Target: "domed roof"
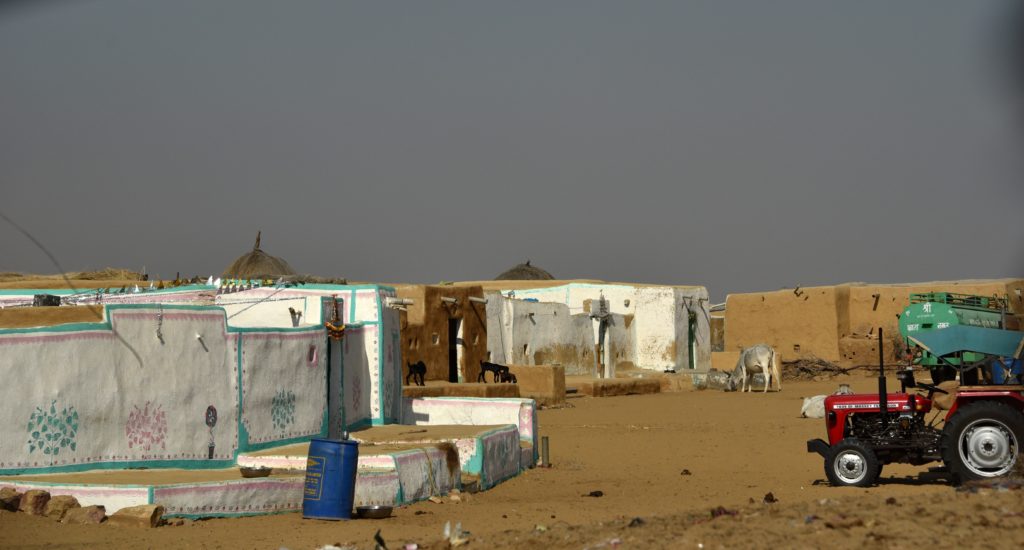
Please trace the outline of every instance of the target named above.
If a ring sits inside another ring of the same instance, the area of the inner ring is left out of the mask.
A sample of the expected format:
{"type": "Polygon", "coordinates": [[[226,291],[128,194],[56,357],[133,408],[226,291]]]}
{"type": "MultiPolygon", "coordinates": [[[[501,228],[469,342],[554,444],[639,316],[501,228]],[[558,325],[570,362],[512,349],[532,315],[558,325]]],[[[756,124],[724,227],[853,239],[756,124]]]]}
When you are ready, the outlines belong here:
{"type": "Polygon", "coordinates": [[[236,259],[221,275],[226,278],[245,279],[265,279],[278,278],[284,276],[293,276],[297,274],[285,260],[268,254],[260,249],[261,233],[259,231],[256,241],[252,250],[236,259]]]}
{"type": "Polygon", "coordinates": [[[554,278],[548,271],[532,265],[529,259],[525,263],[519,264],[504,272],[498,275],[494,280],[554,280],[554,278]]]}

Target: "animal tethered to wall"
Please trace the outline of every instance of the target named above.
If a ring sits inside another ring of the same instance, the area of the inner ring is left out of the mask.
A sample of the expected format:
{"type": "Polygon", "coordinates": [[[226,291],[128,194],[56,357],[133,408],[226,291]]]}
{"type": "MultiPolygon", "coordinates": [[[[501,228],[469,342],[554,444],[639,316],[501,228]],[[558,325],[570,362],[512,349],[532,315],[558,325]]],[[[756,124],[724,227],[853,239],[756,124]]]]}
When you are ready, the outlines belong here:
{"type": "Polygon", "coordinates": [[[742,385],[740,391],[753,391],[753,378],[755,374],[762,373],[765,380],[763,393],[767,393],[773,379],[777,382],[778,391],[782,390],[780,369],[777,355],[772,347],[765,344],[757,344],[742,351],[729,381],[730,389],[735,391],[738,384],[742,385]]]}

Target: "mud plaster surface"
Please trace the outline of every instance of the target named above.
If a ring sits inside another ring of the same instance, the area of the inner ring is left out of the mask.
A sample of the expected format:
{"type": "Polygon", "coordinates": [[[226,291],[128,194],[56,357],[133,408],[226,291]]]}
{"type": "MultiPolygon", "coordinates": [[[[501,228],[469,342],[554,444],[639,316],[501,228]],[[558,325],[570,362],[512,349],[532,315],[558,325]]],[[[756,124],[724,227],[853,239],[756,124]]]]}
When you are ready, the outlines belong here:
{"type": "Polygon", "coordinates": [[[313,548],[336,541],[373,549],[372,536],[379,529],[391,548],[415,541],[423,548],[437,548],[445,521],[460,521],[472,534],[469,548],[590,548],[617,537],[628,543],[625,547],[685,548],[750,547],[782,548],[945,547],[1020,547],[1024,542],[1019,513],[1024,511],[1022,491],[961,496],[944,483],[918,481],[919,467],[889,465],[880,485],[866,489],[833,488],[825,484],[821,457],[806,452],[805,440],[825,436],[823,421],[798,418],[802,397],[831,392],[842,382],[850,383],[856,391],[867,392],[877,387],[875,379],[855,375],[828,382],[786,381],[783,393],[749,394],[698,391],[604,398],[571,398],[572,408],[538,410],[539,435],[549,437],[553,468],[531,470],[486,492],[475,494],[466,502],[423,502],[396,510],[392,519],[335,523],[304,520],[297,514],[205,521],[189,526],[140,531],[100,526],[61,525],[46,519],[0,512],[0,531],[4,546],[108,547],[313,548]],[[710,508],[721,505],[741,514],[709,521],[710,508]],[[780,502],[764,506],[760,501],[769,490],[780,502]],[[647,524],[629,529],[627,522],[639,515],[647,524]],[[605,493],[601,499],[581,496],[597,489],[605,493]],[[549,529],[543,533],[533,530],[540,523],[549,529]],[[824,522],[836,520],[838,527],[828,528],[824,522]],[[990,525],[978,528],[981,515],[990,525]],[[840,515],[852,518],[846,528],[840,515]],[[891,496],[898,504],[884,503],[891,496]]]}
{"type": "Polygon", "coordinates": [[[60,307],[35,307],[0,309],[0,328],[18,328],[51,326],[70,323],[97,323],[103,321],[104,317],[102,306],[62,306],[60,307]]]}

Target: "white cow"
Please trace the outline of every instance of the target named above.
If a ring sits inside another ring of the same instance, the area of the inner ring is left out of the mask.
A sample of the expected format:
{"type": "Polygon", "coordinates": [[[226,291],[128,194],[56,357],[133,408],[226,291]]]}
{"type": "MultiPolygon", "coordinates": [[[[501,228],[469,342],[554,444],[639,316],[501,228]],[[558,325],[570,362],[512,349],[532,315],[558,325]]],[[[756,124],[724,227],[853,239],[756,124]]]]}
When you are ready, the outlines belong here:
{"type": "Polygon", "coordinates": [[[734,392],[740,384],[742,391],[753,391],[752,384],[753,376],[758,373],[763,373],[765,381],[764,393],[768,392],[772,380],[776,380],[778,391],[782,390],[780,373],[777,356],[773,348],[765,344],[758,344],[742,351],[736,366],[729,380],[729,389],[734,392]]]}

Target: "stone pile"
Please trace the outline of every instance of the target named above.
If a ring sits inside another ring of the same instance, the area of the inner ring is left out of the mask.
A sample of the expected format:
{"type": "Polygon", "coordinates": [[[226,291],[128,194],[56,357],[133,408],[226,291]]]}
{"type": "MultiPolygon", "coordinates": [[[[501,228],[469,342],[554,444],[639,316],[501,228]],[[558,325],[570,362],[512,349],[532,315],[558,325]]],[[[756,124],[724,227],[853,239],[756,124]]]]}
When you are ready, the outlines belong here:
{"type": "Polygon", "coordinates": [[[77,524],[81,525],[107,523],[111,525],[152,528],[161,525],[165,507],[158,505],[142,505],[123,508],[108,517],[103,506],[95,505],[82,507],[75,497],[68,495],[52,496],[49,492],[35,489],[21,493],[11,487],[2,487],[0,491],[0,510],[25,513],[49,518],[65,524],[77,524]]]}

